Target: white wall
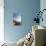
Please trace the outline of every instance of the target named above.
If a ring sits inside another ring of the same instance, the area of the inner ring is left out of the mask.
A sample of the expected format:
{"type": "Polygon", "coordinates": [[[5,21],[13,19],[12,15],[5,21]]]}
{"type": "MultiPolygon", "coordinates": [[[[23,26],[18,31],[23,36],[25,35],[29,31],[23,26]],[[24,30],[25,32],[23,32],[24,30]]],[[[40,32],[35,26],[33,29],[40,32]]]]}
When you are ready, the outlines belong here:
{"type": "Polygon", "coordinates": [[[0,0],[0,42],[4,41],[4,10],[3,6],[4,6],[3,0],[0,0]]]}
{"type": "MultiPolygon", "coordinates": [[[[41,11],[44,9],[46,9],[46,0],[40,0],[40,7],[41,11]]],[[[46,11],[44,11],[43,14],[43,20],[45,21],[39,23],[42,24],[40,25],[46,26],[46,11]]]]}

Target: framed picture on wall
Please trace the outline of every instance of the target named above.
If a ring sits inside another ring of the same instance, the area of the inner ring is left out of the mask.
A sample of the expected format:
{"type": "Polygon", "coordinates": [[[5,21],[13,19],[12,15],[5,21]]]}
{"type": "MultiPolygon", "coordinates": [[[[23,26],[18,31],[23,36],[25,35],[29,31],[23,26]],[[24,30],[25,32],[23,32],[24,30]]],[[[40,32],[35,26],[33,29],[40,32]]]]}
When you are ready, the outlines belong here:
{"type": "Polygon", "coordinates": [[[21,18],[21,14],[15,13],[13,13],[13,24],[14,26],[19,25],[23,24],[22,23],[21,18]]]}

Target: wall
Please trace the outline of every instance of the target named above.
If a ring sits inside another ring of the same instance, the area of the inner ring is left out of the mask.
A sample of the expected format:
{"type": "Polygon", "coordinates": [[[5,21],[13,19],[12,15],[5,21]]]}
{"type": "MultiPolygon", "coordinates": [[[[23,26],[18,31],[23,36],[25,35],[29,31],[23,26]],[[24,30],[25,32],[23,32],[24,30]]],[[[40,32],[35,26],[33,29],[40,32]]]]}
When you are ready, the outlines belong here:
{"type": "MultiPolygon", "coordinates": [[[[41,11],[44,9],[46,9],[46,0],[41,0],[40,3],[40,7],[41,11]]],[[[44,11],[42,16],[44,20],[43,19],[43,23],[41,20],[40,25],[45,26],[46,26],[46,19],[45,21],[46,17],[46,11],[44,11]]]]}
{"type": "MultiPolygon", "coordinates": [[[[5,0],[0,0],[0,42],[2,42],[4,41],[4,9],[3,7],[4,5],[3,6],[4,2],[3,1],[5,0]]],[[[0,43],[0,44],[1,44],[2,43],[0,43]]]]}
{"type": "Polygon", "coordinates": [[[4,0],[4,32],[5,38],[4,36],[5,40],[10,41],[17,41],[21,38],[23,37],[31,30],[32,26],[32,19],[33,21],[34,17],[36,17],[36,16],[35,12],[39,11],[40,7],[40,0],[4,0]],[[23,14],[21,15],[22,19],[22,25],[20,26],[13,26],[12,22],[13,18],[12,19],[13,15],[14,12],[17,12],[23,14]]]}

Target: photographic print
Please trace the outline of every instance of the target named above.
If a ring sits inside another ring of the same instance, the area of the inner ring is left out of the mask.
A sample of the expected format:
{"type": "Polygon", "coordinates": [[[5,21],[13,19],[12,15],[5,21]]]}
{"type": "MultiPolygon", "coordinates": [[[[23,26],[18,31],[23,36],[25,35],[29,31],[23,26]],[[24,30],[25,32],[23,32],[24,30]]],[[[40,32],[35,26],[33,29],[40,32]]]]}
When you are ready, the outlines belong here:
{"type": "Polygon", "coordinates": [[[19,25],[21,25],[22,21],[21,23],[21,14],[15,13],[13,13],[13,24],[14,26],[19,25]]]}

